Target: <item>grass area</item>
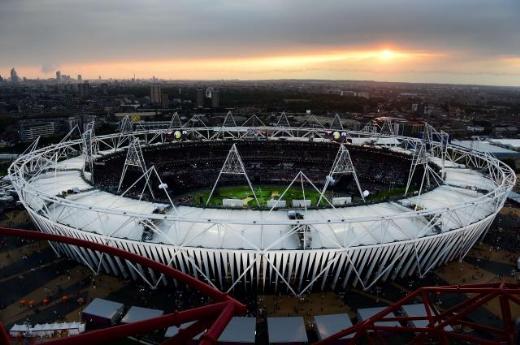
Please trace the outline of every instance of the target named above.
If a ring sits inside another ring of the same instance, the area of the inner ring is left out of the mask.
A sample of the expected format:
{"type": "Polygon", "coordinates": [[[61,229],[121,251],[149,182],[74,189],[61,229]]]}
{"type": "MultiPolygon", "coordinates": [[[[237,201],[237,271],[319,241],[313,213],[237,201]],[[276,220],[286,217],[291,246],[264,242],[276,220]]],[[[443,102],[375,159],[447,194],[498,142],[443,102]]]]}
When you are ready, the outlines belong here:
{"type": "MultiPolygon", "coordinates": [[[[250,207],[255,207],[256,203],[252,192],[248,186],[228,186],[217,188],[214,193],[210,201],[209,206],[222,206],[222,200],[227,198],[232,199],[241,199],[250,207]]],[[[254,191],[261,207],[266,207],[268,201],[272,199],[278,200],[286,187],[270,185],[262,185],[254,188],[254,191]]],[[[302,200],[304,197],[300,186],[290,188],[284,195],[282,199],[286,201],[287,205],[291,205],[292,200],[302,200]]],[[[311,187],[305,187],[305,199],[310,200],[312,205],[315,206],[319,199],[319,193],[311,187]]],[[[206,203],[210,193],[210,190],[195,192],[194,199],[194,203],[201,206],[206,203]]],[[[325,205],[324,200],[320,204],[325,205]]]]}
{"type": "MultiPolygon", "coordinates": [[[[224,186],[216,189],[208,205],[214,207],[221,207],[223,203],[223,199],[240,199],[249,207],[257,207],[253,194],[247,185],[239,186],[224,186]]],[[[274,185],[261,185],[255,187],[255,193],[261,207],[267,207],[267,202],[272,199],[278,200],[286,187],[274,185]]],[[[370,203],[375,203],[384,201],[390,199],[398,198],[403,196],[405,190],[404,186],[378,192],[369,196],[366,201],[370,203]]],[[[304,199],[301,186],[295,185],[288,190],[282,198],[286,203],[287,207],[291,207],[293,199],[300,200],[304,199]]],[[[197,206],[205,206],[210,193],[210,189],[196,192],[193,195],[193,203],[197,206]]],[[[305,199],[310,200],[312,207],[315,207],[319,198],[319,193],[310,186],[305,186],[305,199]]],[[[331,192],[326,192],[326,196],[330,201],[333,196],[341,196],[339,195],[332,195],[331,192]]],[[[319,206],[329,206],[326,201],[322,200],[319,206]]],[[[410,196],[415,190],[410,189],[410,196]]],[[[358,194],[352,196],[359,199],[358,194]]]]}

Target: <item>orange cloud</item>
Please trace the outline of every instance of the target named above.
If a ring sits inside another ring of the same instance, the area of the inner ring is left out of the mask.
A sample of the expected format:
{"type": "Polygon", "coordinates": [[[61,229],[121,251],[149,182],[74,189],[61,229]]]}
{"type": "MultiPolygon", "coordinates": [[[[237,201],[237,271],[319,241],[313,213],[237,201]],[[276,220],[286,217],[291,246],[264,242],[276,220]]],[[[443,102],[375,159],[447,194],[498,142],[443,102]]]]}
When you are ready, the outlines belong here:
{"type": "Polygon", "coordinates": [[[83,64],[62,65],[62,71],[77,71],[87,77],[94,78],[98,75],[120,78],[127,78],[135,74],[141,78],[148,78],[152,76],[173,79],[218,79],[241,78],[245,79],[254,78],[279,78],[290,77],[303,71],[310,70],[334,68],[342,64],[351,67],[384,66],[388,68],[398,67],[404,63],[422,61],[439,56],[438,54],[390,49],[375,49],[371,50],[352,50],[321,52],[293,55],[258,56],[239,58],[185,59],[134,61],[112,61],[83,64]]]}

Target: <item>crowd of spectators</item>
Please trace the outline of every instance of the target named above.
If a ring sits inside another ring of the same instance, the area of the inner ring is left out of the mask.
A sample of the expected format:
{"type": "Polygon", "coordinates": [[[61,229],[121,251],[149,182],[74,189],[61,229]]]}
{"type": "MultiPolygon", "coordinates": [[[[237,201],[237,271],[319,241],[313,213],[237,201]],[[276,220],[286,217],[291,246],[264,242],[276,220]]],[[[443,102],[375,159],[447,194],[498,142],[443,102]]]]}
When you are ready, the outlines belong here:
{"type": "MultiPolygon", "coordinates": [[[[339,148],[336,143],[313,142],[267,141],[250,140],[235,142],[248,175],[253,185],[274,185],[287,186],[301,170],[318,188],[322,186],[331,168],[339,148]]],[[[216,180],[232,145],[232,141],[213,141],[211,142],[184,142],[143,149],[144,159],[148,167],[154,165],[163,181],[168,185],[170,195],[181,196],[185,202],[194,201],[188,196],[191,191],[212,187],[216,180]]],[[[374,147],[347,145],[362,188],[368,190],[372,193],[402,187],[406,185],[411,162],[409,156],[389,150],[374,147]]],[[[96,183],[98,187],[112,192],[116,191],[126,157],[123,152],[102,158],[103,163],[95,166],[96,183]]],[[[330,189],[334,192],[341,191],[347,194],[358,195],[357,187],[351,174],[337,177],[330,189]]],[[[138,168],[130,167],[126,173],[123,188],[128,187],[143,174],[138,168]]],[[[244,176],[239,175],[223,175],[219,185],[245,184],[244,176]]],[[[413,183],[418,185],[421,174],[419,166],[413,183]]],[[[143,186],[137,185],[135,190],[141,192],[143,186]]],[[[160,184],[156,181],[151,184],[156,188],[160,184]]],[[[163,195],[158,190],[155,195],[163,195]]]]}

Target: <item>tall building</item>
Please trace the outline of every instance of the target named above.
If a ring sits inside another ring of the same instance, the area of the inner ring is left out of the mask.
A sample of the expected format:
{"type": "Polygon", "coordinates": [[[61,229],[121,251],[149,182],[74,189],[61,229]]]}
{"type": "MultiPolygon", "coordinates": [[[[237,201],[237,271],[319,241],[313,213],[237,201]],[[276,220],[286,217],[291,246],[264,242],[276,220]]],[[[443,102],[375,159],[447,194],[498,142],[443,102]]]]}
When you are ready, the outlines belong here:
{"type": "Polygon", "coordinates": [[[10,72],[11,82],[13,83],[17,83],[19,80],[19,78],[16,71],[14,67],[13,67],[10,72]]]}
{"type": "Polygon", "coordinates": [[[204,89],[200,88],[197,89],[196,98],[196,107],[200,108],[204,107],[204,100],[205,96],[204,89]]]}
{"type": "Polygon", "coordinates": [[[56,71],[56,81],[60,82],[61,80],[61,71],[57,70],[59,71],[56,71]]]}
{"type": "Polygon", "coordinates": [[[159,85],[153,84],[151,87],[150,96],[152,105],[153,104],[161,104],[162,97],[161,88],[159,85]]]}
{"type": "Polygon", "coordinates": [[[214,108],[218,108],[220,105],[220,92],[218,89],[214,89],[212,93],[211,102],[211,106],[214,108]]]}
{"type": "Polygon", "coordinates": [[[38,137],[46,137],[51,136],[56,134],[56,123],[53,121],[21,121],[19,124],[20,127],[19,132],[19,136],[21,141],[26,142],[35,140],[38,137]]]}
{"type": "Polygon", "coordinates": [[[169,108],[169,97],[167,93],[165,92],[164,91],[161,95],[161,107],[165,109],[169,108]]]}
{"type": "Polygon", "coordinates": [[[88,82],[86,80],[85,82],[78,84],[78,86],[79,96],[83,98],[88,96],[90,92],[90,86],[88,82]]]}
{"type": "Polygon", "coordinates": [[[82,76],[83,75],[79,74],[77,76],[77,81],[81,82],[82,80],[82,76]]]}

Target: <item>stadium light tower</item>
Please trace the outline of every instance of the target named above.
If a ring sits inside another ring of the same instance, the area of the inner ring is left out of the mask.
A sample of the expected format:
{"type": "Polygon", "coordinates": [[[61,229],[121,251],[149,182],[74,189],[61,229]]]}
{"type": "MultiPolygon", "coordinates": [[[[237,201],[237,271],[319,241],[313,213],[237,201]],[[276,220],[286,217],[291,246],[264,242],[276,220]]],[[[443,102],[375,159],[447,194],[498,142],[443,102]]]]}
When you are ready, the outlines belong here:
{"type": "Polygon", "coordinates": [[[251,115],[246,121],[243,122],[242,127],[265,127],[265,123],[255,114],[251,115]]]}
{"type": "Polygon", "coordinates": [[[290,123],[287,117],[285,112],[282,112],[280,116],[277,121],[276,126],[277,127],[290,127],[290,123]]]}
{"type": "Polygon", "coordinates": [[[230,150],[215,182],[206,202],[206,206],[208,205],[219,181],[222,175],[243,175],[247,182],[249,187],[252,192],[257,205],[260,206],[258,200],[244,166],[243,162],[237,149],[236,144],[233,144],[230,150]]]}
{"type": "Polygon", "coordinates": [[[93,167],[94,163],[94,157],[97,153],[94,137],[94,122],[92,122],[87,125],[86,131],[82,134],[82,153],[84,158],[83,173],[84,173],[88,170],[90,174],[90,181],[94,183],[94,171],[93,167]]]}
{"type": "Polygon", "coordinates": [[[223,122],[222,127],[236,127],[237,125],[233,115],[231,111],[229,111],[226,115],[223,122]]]}
{"type": "Polygon", "coordinates": [[[351,174],[354,179],[362,200],[365,201],[365,198],[361,187],[353,164],[348,150],[344,144],[341,144],[330,171],[326,178],[325,184],[321,193],[317,205],[318,207],[330,183],[334,181],[334,177],[340,175],[347,175],[351,174]]]}
{"type": "Polygon", "coordinates": [[[176,128],[181,128],[182,126],[182,124],[179,116],[177,112],[175,112],[172,116],[170,120],[169,127],[168,127],[170,130],[176,128]]]}
{"type": "Polygon", "coordinates": [[[439,185],[442,184],[443,179],[437,173],[428,163],[427,147],[423,140],[417,144],[413,153],[412,162],[410,167],[408,179],[404,195],[405,196],[407,195],[417,168],[419,166],[423,166],[423,173],[418,193],[421,196],[424,186],[430,187],[433,181],[434,182],[439,185]]]}
{"type": "MultiPolygon", "coordinates": [[[[128,147],[127,154],[120,179],[118,187],[118,193],[120,192],[127,170],[129,166],[136,167],[140,169],[144,175],[147,171],[147,170],[142,151],[138,138],[134,137],[130,143],[128,147]]],[[[153,198],[155,198],[149,180],[146,180],[146,183],[151,194],[153,198]]]]}
{"type": "Polygon", "coordinates": [[[340,117],[339,114],[336,113],[334,118],[330,126],[330,129],[334,129],[343,130],[344,128],[340,117]]]}

